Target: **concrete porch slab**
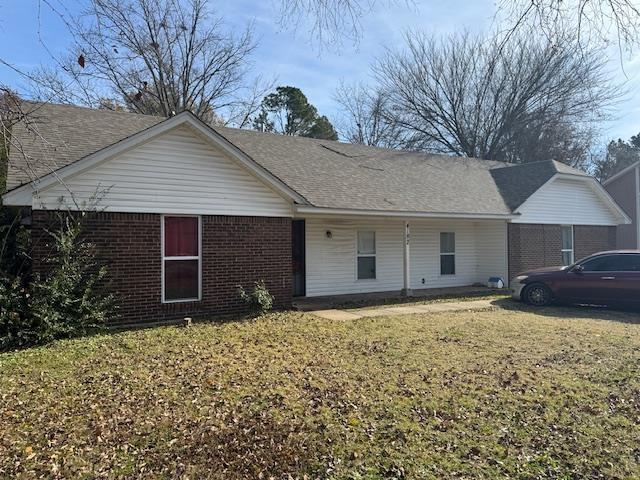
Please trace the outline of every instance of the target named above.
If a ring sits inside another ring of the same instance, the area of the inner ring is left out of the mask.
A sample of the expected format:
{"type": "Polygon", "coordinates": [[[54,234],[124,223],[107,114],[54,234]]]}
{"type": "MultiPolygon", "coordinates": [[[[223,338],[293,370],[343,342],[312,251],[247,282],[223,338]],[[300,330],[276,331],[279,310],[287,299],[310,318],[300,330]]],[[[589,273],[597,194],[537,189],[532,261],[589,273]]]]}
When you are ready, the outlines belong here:
{"type": "Polygon", "coordinates": [[[420,289],[413,290],[412,296],[406,297],[399,291],[395,291],[327,296],[317,297],[304,297],[294,298],[294,308],[305,311],[327,310],[349,308],[365,308],[369,306],[390,304],[389,306],[398,307],[405,303],[441,298],[489,295],[493,293],[506,293],[506,289],[500,290],[493,290],[483,286],[463,286],[442,288],[420,289]]]}
{"type": "Polygon", "coordinates": [[[404,307],[400,306],[386,307],[349,311],[336,309],[318,310],[310,312],[314,315],[325,319],[342,321],[355,320],[361,318],[405,315],[427,313],[437,313],[459,311],[465,311],[484,310],[494,308],[493,300],[470,300],[472,301],[448,302],[436,303],[404,307]]]}

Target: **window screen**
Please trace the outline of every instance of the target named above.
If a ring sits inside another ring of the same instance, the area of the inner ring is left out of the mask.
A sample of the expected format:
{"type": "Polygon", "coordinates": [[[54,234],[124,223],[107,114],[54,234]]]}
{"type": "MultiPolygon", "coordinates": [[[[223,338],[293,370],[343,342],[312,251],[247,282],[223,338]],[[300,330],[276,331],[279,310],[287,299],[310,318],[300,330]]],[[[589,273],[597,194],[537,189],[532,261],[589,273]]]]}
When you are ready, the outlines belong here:
{"type": "Polygon", "coordinates": [[[358,280],[372,279],[376,279],[376,243],[375,232],[371,231],[359,231],[357,237],[357,276],[358,280]]]}
{"type": "Polygon", "coordinates": [[[562,226],[562,239],[561,250],[563,262],[564,266],[574,264],[574,243],[573,226],[562,226]]]}
{"type": "Polygon", "coordinates": [[[200,265],[201,261],[200,250],[200,221],[199,217],[189,217],[163,216],[164,245],[163,256],[163,301],[168,302],[198,300],[200,296],[200,265]]]}
{"type": "Polygon", "coordinates": [[[455,275],[455,233],[451,232],[442,232],[440,235],[440,263],[441,275],[455,275]]]}

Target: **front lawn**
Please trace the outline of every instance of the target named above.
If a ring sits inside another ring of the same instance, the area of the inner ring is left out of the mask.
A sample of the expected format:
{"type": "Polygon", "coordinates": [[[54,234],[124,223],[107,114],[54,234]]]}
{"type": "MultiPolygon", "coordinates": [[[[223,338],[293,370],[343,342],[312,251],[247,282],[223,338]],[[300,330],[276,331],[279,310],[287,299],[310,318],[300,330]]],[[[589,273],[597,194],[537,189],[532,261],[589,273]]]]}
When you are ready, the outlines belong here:
{"type": "Polygon", "coordinates": [[[640,478],[640,323],[633,323],[638,314],[555,308],[538,312],[505,310],[368,318],[347,322],[323,320],[301,313],[275,314],[245,323],[199,324],[189,328],[168,327],[56,342],[53,346],[0,355],[0,478],[284,478],[291,477],[367,479],[390,478],[640,478]]]}

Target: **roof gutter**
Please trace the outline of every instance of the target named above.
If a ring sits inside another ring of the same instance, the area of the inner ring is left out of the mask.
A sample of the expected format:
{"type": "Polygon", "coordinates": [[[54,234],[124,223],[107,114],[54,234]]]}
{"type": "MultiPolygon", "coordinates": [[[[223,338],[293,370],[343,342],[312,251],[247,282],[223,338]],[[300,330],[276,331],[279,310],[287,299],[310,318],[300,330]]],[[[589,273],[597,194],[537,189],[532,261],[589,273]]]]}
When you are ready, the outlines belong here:
{"type": "Polygon", "coordinates": [[[301,205],[294,205],[294,214],[324,215],[335,216],[354,216],[377,217],[412,218],[447,218],[470,219],[505,220],[518,218],[520,214],[492,214],[470,213],[434,212],[391,211],[383,210],[342,209],[301,205]]]}

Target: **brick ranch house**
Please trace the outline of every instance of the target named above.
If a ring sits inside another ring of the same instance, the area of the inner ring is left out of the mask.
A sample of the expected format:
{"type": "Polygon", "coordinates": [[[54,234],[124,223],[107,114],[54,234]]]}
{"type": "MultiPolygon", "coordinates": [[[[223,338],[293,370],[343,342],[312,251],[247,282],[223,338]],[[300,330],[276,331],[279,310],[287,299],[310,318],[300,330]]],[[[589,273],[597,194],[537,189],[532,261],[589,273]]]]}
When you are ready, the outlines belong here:
{"type": "MultiPolygon", "coordinates": [[[[188,112],[165,118],[60,105],[24,102],[30,111],[28,128],[23,122],[12,129],[13,142],[22,148],[10,153],[5,204],[30,211],[33,238],[40,240],[55,211],[93,209],[94,196],[99,198],[98,211],[89,213],[85,233],[109,268],[109,286],[119,299],[122,323],[157,321],[186,316],[210,316],[238,312],[243,308],[235,286],[250,287],[253,281],[264,279],[279,308],[290,307],[293,296],[317,297],[369,292],[400,291],[485,283],[492,275],[509,279],[522,270],[570,262],[594,252],[615,247],[616,226],[630,220],[596,180],[582,172],[551,160],[517,166],[483,160],[384,149],[329,141],[210,126],[188,112]]],[[[35,240],[34,268],[39,269],[48,249],[46,242],[35,240]]]]}

